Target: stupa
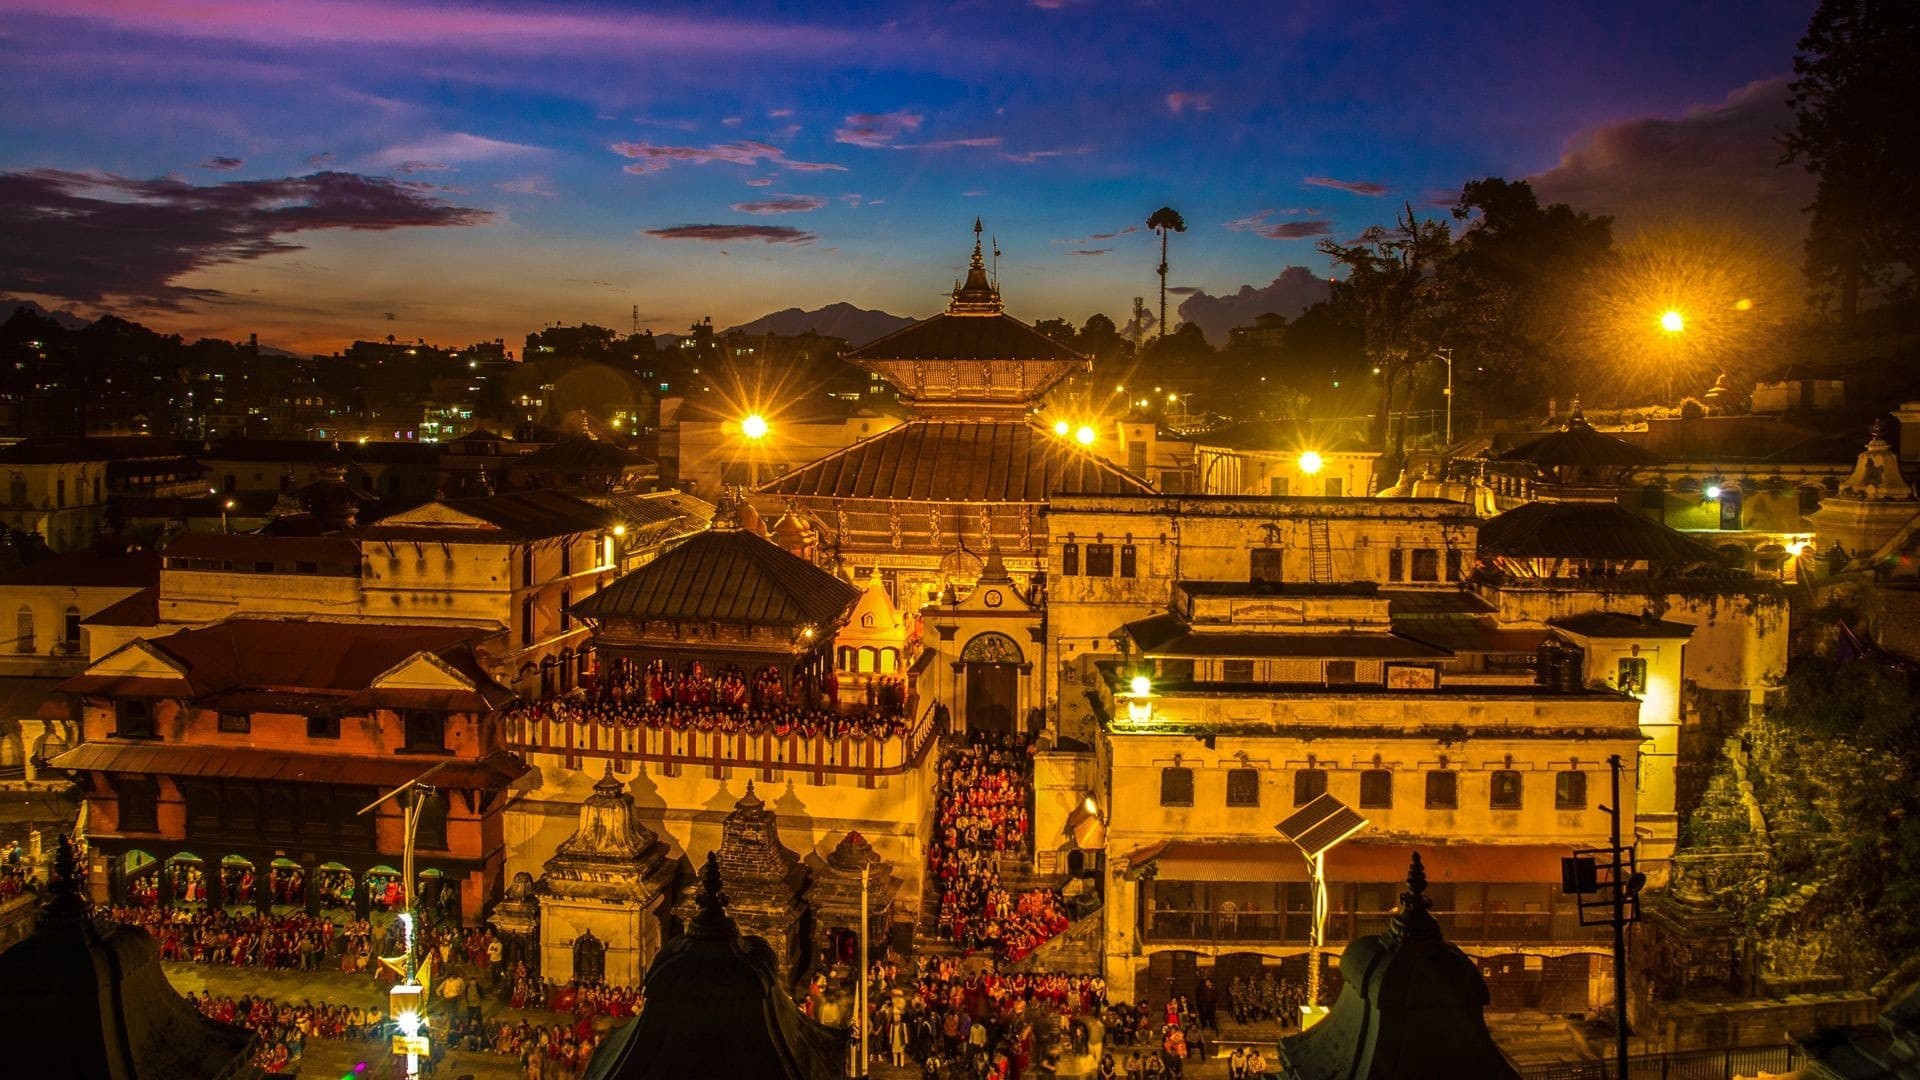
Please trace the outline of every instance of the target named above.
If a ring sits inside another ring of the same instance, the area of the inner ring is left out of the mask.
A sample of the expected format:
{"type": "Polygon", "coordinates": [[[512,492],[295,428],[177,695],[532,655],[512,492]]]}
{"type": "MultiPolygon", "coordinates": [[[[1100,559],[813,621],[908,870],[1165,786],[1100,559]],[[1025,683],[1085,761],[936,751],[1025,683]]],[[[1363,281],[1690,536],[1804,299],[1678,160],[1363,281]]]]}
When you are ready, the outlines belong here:
{"type": "Polygon", "coordinates": [[[606,772],[580,807],[579,826],[546,863],[538,902],[542,976],[562,984],[574,978],[635,987],[660,947],[663,935],[663,913],[676,869],[665,844],[636,817],[633,797],[613,774],[610,760],[606,772]]]}

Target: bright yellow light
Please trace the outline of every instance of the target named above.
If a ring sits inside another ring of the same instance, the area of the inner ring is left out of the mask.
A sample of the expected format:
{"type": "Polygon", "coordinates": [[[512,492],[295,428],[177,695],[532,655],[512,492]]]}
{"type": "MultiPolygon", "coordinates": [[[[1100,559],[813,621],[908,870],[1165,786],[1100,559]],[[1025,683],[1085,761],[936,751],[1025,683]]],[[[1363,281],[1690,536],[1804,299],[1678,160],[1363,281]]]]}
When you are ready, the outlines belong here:
{"type": "Polygon", "coordinates": [[[395,1026],[407,1036],[417,1036],[422,1025],[421,1017],[418,1013],[410,1010],[397,1014],[394,1018],[395,1026]]]}
{"type": "Polygon", "coordinates": [[[1092,446],[1096,440],[1097,434],[1092,426],[1082,425],[1074,433],[1075,440],[1084,446],[1092,446]]]}
{"type": "Polygon", "coordinates": [[[1733,306],[1735,310],[1744,312],[1749,311],[1753,308],[1754,304],[1752,300],[1748,298],[1743,298],[1736,301],[1733,306]]]}
{"type": "Polygon", "coordinates": [[[1301,454],[1298,460],[1298,466],[1301,472],[1307,475],[1316,475],[1322,470],[1324,463],[1321,455],[1314,451],[1308,451],[1301,454]]]}
{"type": "Polygon", "coordinates": [[[1057,420],[1053,426],[1053,431],[1057,436],[1064,437],[1070,433],[1071,429],[1071,425],[1065,420],[1057,420]]]}
{"type": "Polygon", "coordinates": [[[1144,696],[1149,694],[1151,690],[1151,679],[1145,675],[1137,675],[1131,678],[1130,686],[1132,693],[1136,696],[1144,696]]]}
{"type": "Polygon", "coordinates": [[[749,439],[762,439],[769,433],[769,426],[765,418],[757,414],[750,414],[741,421],[741,432],[749,439]]]}
{"type": "Polygon", "coordinates": [[[1669,309],[1660,316],[1660,326],[1667,333],[1677,333],[1685,330],[1685,320],[1682,314],[1676,310],[1669,309]]]}
{"type": "Polygon", "coordinates": [[[1097,805],[1093,797],[1089,795],[1084,799],[1083,806],[1088,815],[1097,813],[1097,805]]]}
{"type": "Polygon", "coordinates": [[[626,528],[624,524],[617,524],[612,531],[614,536],[619,537],[623,537],[626,533],[626,528]]]}

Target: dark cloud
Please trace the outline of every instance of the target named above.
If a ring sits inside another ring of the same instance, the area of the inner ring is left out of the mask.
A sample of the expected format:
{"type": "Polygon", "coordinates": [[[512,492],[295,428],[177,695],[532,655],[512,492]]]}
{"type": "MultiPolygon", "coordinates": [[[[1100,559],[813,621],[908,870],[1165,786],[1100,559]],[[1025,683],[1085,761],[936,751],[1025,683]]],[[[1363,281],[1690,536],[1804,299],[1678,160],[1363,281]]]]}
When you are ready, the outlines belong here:
{"type": "Polygon", "coordinates": [[[828,163],[791,160],[780,148],[763,142],[744,140],[704,147],[662,145],[643,141],[617,142],[610,147],[614,153],[635,160],[623,168],[626,172],[640,174],[661,171],[677,163],[706,164],[716,162],[745,165],[753,165],[764,162],[776,167],[796,171],[845,171],[844,166],[828,163]]]}
{"type": "MultiPolygon", "coordinates": [[[[1224,222],[1223,227],[1233,231],[1249,231],[1270,239],[1297,239],[1330,234],[1331,226],[1329,222],[1317,219],[1307,219],[1273,222],[1268,219],[1276,212],[1270,209],[1264,209],[1250,215],[1224,222]]],[[[1289,211],[1310,213],[1314,211],[1289,211]]]]}
{"type": "Polygon", "coordinates": [[[1092,146],[1079,146],[1074,147],[1051,149],[1043,149],[1006,153],[1002,155],[1003,159],[1016,164],[1034,164],[1055,158],[1085,154],[1091,152],[1092,146]]]}
{"type": "Polygon", "coordinates": [[[238,157],[222,156],[216,156],[207,159],[198,164],[200,168],[213,171],[230,171],[238,169],[244,165],[244,159],[238,157]]]}
{"type": "Polygon", "coordinates": [[[731,208],[738,212],[759,215],[768,215],[815,211],[827,205],[827,200],[818,196],[802,195],[776,195],[766,199],[733,204],[731,208]]]}
{"type": "Polygon", "coordinates": [[[1092,242],[1107,241],[1139,231],[1139,226],[1130,225],[1113,231],[1094,233],[1082,238],[1053,240],[1058,244],[1087,244],[1092,242]]]}
{"type": "Polygon", "coordinates": [[[1322,176],[1308,176],[1302,180],[1307,185],[1343,191],[1366,196],[1378,196],[1386,194],[1390,189],[1385,185],[1375,181],[1357,180],[1347,180],[1322,176]]]}
{"type": "Polygon", "coordinates": [[[1785,77],[1748,84],[1715,105],[1693,109],[1679,119],[1645,118],[1598,126],[1574,138],[1559,165],[1530,179],[1542,201],[1565,202],[1582,211],[1615,215],[1617,236],[1678,223],[1713,226],[1758,237],[1785,250],[1782,256],[1798,262],[1797,245],[1805,230],[1802,208],[1812,200],[1813,180],[1800,167],[1778,165],[1781,152],[1775,135],[1791,121],[1785,77]]]}
{"type": "Polygon", "coordinates": [[[1215,297],[1201,290],[1186,298],[1177,309],[1182,320],[1198,324],[1211,342],[1224,342],[1228,329],[1251,324],[1257,316],[1270,312],[1292,318],[1308,307],[1329,297],[1329,283],[1304,266],[1290,266],[1265,287],[1242,285],[1237,293],[1215,297]]]}
{"type": "Polygon", "coordinates": [[[1182,286],[1171,286],[1166,290],[1171,294],[1185,296],[1194,294],[1203,291],[1200,287],[1194,286],[1182,286]]]}
{"type": "Polygon", "coordinates": [[[1095,256],[1101,256],[1112,252],[1113,248],[1102,248],[1086,249],[1075,249],[1068,252],[1069,255],[1086,257],[1095,256]]]}
{"type": "Polygon", "coordinates": [[[179,310],[190,300],[220,299],[218,290],[177,286],[174,281],[197,270],[301,249],[284,237],[294,233],[330,229],[371,230],[482,224],[493,216],[490,212],[448,203],[422,186],[388,178],[326,171],[302,177],[223,182],[202,187],[174,178],[140,180],[107,173],[44,169],[0,173],[0,285],[9,290],[93,303],[113,298],[136,306],[179,310]]]}
{"type": "Polygon", "coordinates": [[[888,113],[859,113],[846,116],[844,123],[834,134],[837,142],[871,148],[889,148],[902,136],[918,130],[923,120],[922,115],[902,110],[888,113]]]}
{"type": "Polygon", "coordinates": [[[691,240],[710,242],[723,242],[745,240],[802,245],[814,242],[818,237],[813,233],[789,226],[709,224],[688,224],[646,230],[646,235],[664,239],[691,240]]]}

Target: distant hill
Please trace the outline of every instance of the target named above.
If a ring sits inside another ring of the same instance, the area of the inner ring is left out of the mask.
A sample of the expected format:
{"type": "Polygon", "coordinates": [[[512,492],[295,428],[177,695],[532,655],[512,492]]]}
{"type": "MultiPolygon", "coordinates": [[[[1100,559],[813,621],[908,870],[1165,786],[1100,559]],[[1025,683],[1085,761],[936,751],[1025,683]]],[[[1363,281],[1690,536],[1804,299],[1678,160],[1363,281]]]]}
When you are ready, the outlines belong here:
{"type": "Polygon", "coordinates": [[[32,314],[51,319],[63,328],[69,330],[81,330],[92,324],[92,320],[81,317],[65,310],[57,311],[50,310],[33,301],[8,298],[0,298],[0,323],[10,319],[17,311],[25,310],[32,314]]]}
{"type": "Polygon", "coordinates": [[[809,312],[796,307],[772,313],[724,331],[764,334],[796,335],[811,331],[821,335],[846,339],[855,348],[912,324],[917,320],[876,310],[859,308],[846,302],[837,302],[809,312]]]}

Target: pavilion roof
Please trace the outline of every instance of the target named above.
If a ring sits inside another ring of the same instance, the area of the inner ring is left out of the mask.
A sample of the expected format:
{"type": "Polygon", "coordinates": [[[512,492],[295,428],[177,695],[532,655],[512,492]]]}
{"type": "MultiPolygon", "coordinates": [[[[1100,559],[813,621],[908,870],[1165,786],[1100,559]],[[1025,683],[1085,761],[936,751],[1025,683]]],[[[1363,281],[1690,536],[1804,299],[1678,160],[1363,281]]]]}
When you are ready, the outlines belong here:
{"type": "Polygon", "coordinates": [[[575,614],[588,618],[660,619],[792,626],[836,623],[859,597],[861,591],[835,575],[793,555],[743,528],[715,528],[697,535],[572,606],[575,614]]]}
{"type": "Polygon", "coordinates": [[[1515,508],[1486,521],[1480,528],[1476,547],[1480,554],[1526,558],[1575,558],[1672,564],[1717,563],[1722,560],[1714,549],[1676,530],[1610,502],[1532,502],[1515,508]]]}
{"type": "Polygon", "coordinates": [[[934,502],[1043,503],[1056,494],[1090,495],[1152,493],[1150,484],[1101,458],[1022,420],[914,420],[810,463],[764,485],[758,490],[770,495],[934,502]]]}

